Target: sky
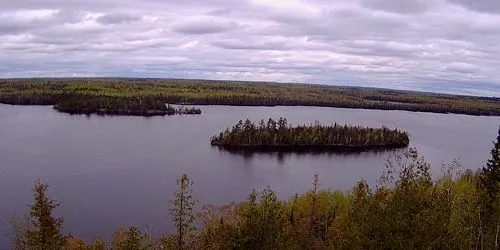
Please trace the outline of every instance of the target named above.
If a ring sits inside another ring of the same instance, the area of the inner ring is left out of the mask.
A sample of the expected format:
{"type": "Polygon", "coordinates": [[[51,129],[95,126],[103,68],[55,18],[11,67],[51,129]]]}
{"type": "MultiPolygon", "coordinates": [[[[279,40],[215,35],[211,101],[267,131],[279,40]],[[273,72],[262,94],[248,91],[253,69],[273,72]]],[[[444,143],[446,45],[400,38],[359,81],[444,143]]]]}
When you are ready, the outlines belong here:
{"type": "Polygon", "coordinates": [[[102,77],[111,76],[214,79],[285,82],[364,86],[489,96],[500,96],[500,0],[139,0],[0,0],[0,77],[102,77]]]}

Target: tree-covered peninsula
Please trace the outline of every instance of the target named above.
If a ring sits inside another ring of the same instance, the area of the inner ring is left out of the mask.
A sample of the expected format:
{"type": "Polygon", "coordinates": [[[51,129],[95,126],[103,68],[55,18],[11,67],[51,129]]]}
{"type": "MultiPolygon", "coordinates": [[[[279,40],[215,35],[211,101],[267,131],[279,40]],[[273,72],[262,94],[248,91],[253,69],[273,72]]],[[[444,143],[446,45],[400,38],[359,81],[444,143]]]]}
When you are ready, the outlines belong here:
{"type": "Polygon", "coordinates": [[[246,122],[240,121],[230,129],[227,129],[211,139],[211,144],[215,146],[219,146],[230,149],[239,149],[294,150],[313,150],[320,149],[324,150],[345,151],[354,150],[352,151],[388,148],[396,148],[409,146],[409,138],[407,133],[396,129],[392,130],[385,127],[379,128],[371,128],[355,126],[340,125],[336,123],[332,125],[326,125],[316,124],[308,126],[303,125],[294,127],[289,125],[286,118],[280,118],[277,122],[271,118],[266,122],[263,120],[256,124],[247,119],[246,122]]]}
{"type": "Polygon", "coordinates": [[[105,96],[71,96],[73,97],[63,99],[54,105],[54,109],[63,112],[73,114],[90,114],[113,115],[153,116],[159,116],[181,114],[201,114],[201,110],[193,107],[187,108],[182,106],[176,107],[166,104],[159,99],[144,97],[127,97],[105,96]]]}

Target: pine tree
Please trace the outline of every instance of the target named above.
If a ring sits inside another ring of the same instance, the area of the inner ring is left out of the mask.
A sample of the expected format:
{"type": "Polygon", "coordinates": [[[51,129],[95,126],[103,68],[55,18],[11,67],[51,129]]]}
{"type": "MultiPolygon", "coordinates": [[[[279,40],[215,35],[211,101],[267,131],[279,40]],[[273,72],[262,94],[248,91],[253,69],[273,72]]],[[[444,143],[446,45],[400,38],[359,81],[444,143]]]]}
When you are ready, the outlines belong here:
{"type": "Polygon", "coordinates": [[[500,192],[500,127],[498,131],[497,141],[493,144],[495,145],[491,151],[491,157],[488,161],[485,167],[482,168],[481,182],[487,193],[490,199],[494,199],[497,198],[500,192]]]}
{"type": "Polygon", "coordinates": [[[195,221],[194,208],[196,204],[196,200],[192,195],[192,187],[193,183],[186,174],[183,174],[177,181],[178,188],[175,193],[175,198],[169,202],[171,202],[171,206],[169,210],[171,216],[174,222],[177,231],[175,236],[177,249],[185,249],[187,244],[186,239],[196,228],[195,225],[195,221]]]}
{"type": "Polygon", "coordinates": [[[144,237],[139,231],[137,227],[130,227],[127,233],[127,237],[126,244],[127,248],[124,249],[136,250],[143,249],[142,244],[144,237]]]}
{"type": "Polygon", "coordinates": [[[65,240],[61,233],[63,219],[54,217],[52,214],[53,210],[61,204],[47,197],[48,184],[37,182],[33,190],[34,194],[34,203],[30,205],[29,220],[29,226],[25,233],[26,242],[30,249],[38,249],[42,250],[61,249],[65,244],[65,240]]]}
{"type": "Polygon", "coordinates": [[[499,249],[500,218],[500,127],[499,129],[496,143],[494,141],[494,146],[491,151],[491,157],[488,161],[485,167],[483,167],[480,176],[480,182],[481,186],[484,191],[484,197],[482,200],[482,214],[481,218],[484,225],[484,243],[488,249],[489,248],[499,249]]]}
{"type": "Polygon", "coordinates": [[[318,236],[317,235],[317,221],[318,199],[317,195],[318,195],[319,182],[319,178],[318,174],[315,174],[313,179],[312,188],[310,192],[311,202],[311,212],[309,216],[309,234],[314,237],[318,236]]]}

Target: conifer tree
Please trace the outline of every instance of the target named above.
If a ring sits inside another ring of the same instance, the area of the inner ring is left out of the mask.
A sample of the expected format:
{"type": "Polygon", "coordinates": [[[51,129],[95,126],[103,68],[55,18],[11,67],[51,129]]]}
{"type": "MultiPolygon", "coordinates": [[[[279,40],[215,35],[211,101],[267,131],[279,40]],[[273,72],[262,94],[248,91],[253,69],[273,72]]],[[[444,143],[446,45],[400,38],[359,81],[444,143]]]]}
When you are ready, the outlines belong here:
{"type": "Polygon", "coordinates": [[[29,220],[29,224],[25,234],[26,242],[30,249],[38,249],[42,250],[61,249],[65,244],[65,240],[61,233],[63,223],[63,219],[54,217],[52,211],[61,204],[47,196],[48,185],[41,182],[37,182],[33,190],[34,194],[34,203],[30,205],[29,220]]]}
{"type": "Polygon", "coordinates": [[[194,208],[196,204],[196,201],[192,194],[192,187],[193,183],[185,173],[177,180],[178,189],[176,190],[174,199],[169,202],[171,202],[171,206],[169,210],[171,216],[174,222],[176,228],[175,243],[177,249],[182,249],[186,248],[187,242],[187,237],[196,229],[195,225],[195,221],[194,208]]]}
{"type": "Polygon", "coordinates": [[[480,177],[480,184],[484,191],[484,196],[482,204],[482,214],[481,218],[484,223],[484,233],[482,228],[481,231],[484,235],[485,240],[481,240],[481,245],[485,244],[489,248],[499,249],[500,219],[500,127],[498,133],[497,140],[490,152],[491,156],[486,165],[482,170],[480,177]]]}
{"type": "Polygon", "coordinates": [[[498,131],[497,141],[493,144],[495,145],[491,151],[491,157],[488,161],[485,167],[482,168],[481,182],[487,193],[490,199],[495,199],[500,192],[500,127],[498,131]]]}
{"type": "Polygon", "coordinates": [[[317,215],[318,203],[318,199],[317,195],[318,195],[319,182],[319,178],[318,174],[315,174],[313,179],[312,188],[310,192],[311,202],[311,212],[309,216],[309,234],[314,237],[316,237],[317,231],[317,215]]]}

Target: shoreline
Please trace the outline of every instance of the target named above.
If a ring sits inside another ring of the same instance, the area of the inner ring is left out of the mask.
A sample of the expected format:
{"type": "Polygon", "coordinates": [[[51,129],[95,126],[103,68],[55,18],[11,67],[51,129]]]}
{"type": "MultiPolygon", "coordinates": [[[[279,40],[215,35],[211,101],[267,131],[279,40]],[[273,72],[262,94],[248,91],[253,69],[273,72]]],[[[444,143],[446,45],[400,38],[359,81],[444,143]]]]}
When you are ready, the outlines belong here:
{"type": "Polygon", "coordinates": [[[250,145],[246,144],[242,145],[231,145],[211,142],[211,146],[216,147],[230,151],[265,152],[331,152],[356,152],[386,150],[402,148],[408,147],[408,145],[403,143],[397,144],[390,144],[368,145],[313,145],[315,144],[307,145],[288,145],[284,144],[274,145],[250,145]]]}
{"type": "MultiPolygon", "coordinates": [[[[22,105],[63,105],[63,101],[71,103],[71,108],[93,108],[97,105],[93,100],[97,100],[103,103],[118,106],[110,109],[117,110],[133,105],[141,106],[147,101],[145,110],[160,109],[157,102],[202,105],[255,106],[263,106],[267,107],[282,106],[324,107],[380,110],[402,110],[414,112],[423,112],[443,114],[463,114],[477,116],[500,116],[500,98],[494,97],[481,97],[397,90],[356,87],[325,86],[277,83],[265,83],[199,80],[141,79],[89,78],[85,79],[62,78],[57,80],[49,79],[0,79],[0,103],[22,105]]],[[[97,108],[107,108],[102,106],[97,108]]]]}

